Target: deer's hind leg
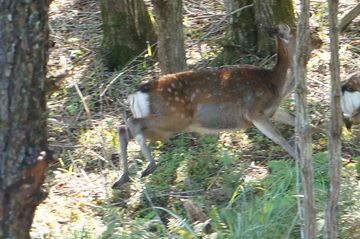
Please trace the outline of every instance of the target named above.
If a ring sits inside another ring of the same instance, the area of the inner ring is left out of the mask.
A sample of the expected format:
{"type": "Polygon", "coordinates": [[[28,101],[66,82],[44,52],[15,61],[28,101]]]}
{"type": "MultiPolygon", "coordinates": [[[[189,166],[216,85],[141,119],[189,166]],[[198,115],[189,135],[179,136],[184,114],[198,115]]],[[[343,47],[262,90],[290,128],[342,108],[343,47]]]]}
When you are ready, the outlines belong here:
{"type": "Polygon", "coordinates": [[[146,145],[145,136],[143,131],[144,127],[143,118],[137,119],[133,118],[129,118],[126,123],[126,126],[121,126],[118,131],[120,148],[120,155],[122,162],[122,173],[120,177],[116,180],[112,187],[113,188],[117,188],[128,182],[130,180],[128,166],[128,161],[127,146],[130,139],[134,138],[139,145],[141,149],[142,153],[148,162],[149,162],[146,168],[142,173],[142,177],[147,175],[151,173],[155,170],[156,166],[155,160],[151,154],[150,148],[146,145]]]}
{"type": "Polygon", "coordinates": [[[146,129],[146,123],[147,117],[145,118],[129,118],[127,122],[127,124],[131,134],[137,143],[140,147],[142,153],[148,162],[148,164],[143,172],[142,171],[141,177],[143,177],[153,172],[156,168],[156,164],[151,152],[150,148],[147,146],[144,132],[146,129]]]}
{"type": "Polygon", "coordinates": [[[134,138],[139,145],[141,149],[142,153],[148,162],[148,164],[143,172],[142,171],[141,177],[147,176],[152,173],[156,168],[156,164],[153,156],[152,156],[150,148],[146,145],[146,139],[155,140],[163,140],[168,138],[177,132],[183,129],[188,125],[188,121],[185,120],[179,121],[178,117],[170,115],[164,115],[166,116],[158,115],[151,115],[146,117],[140,118],[130,118],[128,121],[128,126],[134,138]]]}
{"type": "Polygon", "coordinates": [[[118,130],[118,134],[120,147],[120,155],[122,163],[122,173],[120,177],[116,180],[112,186],[112,188],[117,188],[124,184],[130,180],[128,168],[128,161],[127,146],[129,141],[132,137],[132,136],[128,127],[126,126],[120,126],[118,130]]]}
{"type": "MultiPolygon", "coordinates": [[[[118,188],[129,181],[130,181],[128,165],[128,159],[127,148],[129,140],[135,138],[136,142],[140,145],[142,153],[149,163],[146,168],[141,175],[143,177],[153,172],[156,168],[156,164],[154,159],[149,148],[145,142],[145,136],[148,131],[142,129],[141,124],[142,126],[141,120],[137,119],[129,118],[127,122],[127,126],[120,126],[118,130],[118,134],[120,147],[120,156],[122,164],[122,173],[114,183],[111,188],[118,188]]],[[[165,136],[165,133],[155,132],[157,135],[165,136]]],[[[151,130],[150,135],[155,134],[151,130]]]]}

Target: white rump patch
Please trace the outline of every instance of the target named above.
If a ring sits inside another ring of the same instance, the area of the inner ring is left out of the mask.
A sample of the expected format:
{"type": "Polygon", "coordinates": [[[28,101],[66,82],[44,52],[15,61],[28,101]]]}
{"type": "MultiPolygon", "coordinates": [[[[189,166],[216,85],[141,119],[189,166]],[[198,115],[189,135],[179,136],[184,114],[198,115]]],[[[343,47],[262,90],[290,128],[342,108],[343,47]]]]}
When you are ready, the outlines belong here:
{"type": "Polygon", "coordinates": [[[149,94],[138,91],[138,92],[135,93],[128,96],[128,101],[130,105],[130,108],[132,112],[134,118],[142,118],[148,116],[150,113],[150,109],[149,94]]]}
{"type": "Polygon", "coordinates": [[[355,91],[355,92],[344,91],[341,100],[341,106],[344,116],[348,118],[352,117],[353,113],[359,109],[360,105],[360,92],[355,91]]]}

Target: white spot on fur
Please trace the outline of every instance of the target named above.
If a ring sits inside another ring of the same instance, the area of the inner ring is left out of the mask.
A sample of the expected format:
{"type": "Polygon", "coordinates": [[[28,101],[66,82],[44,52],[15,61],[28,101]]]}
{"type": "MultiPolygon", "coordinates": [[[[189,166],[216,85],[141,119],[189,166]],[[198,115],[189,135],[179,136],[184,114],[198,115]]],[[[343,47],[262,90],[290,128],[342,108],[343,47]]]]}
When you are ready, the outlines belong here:
{"type": "Polygon", "coordinates": [[[136,118],[140,118],[148,116],[150,112],[150,108],[149,95],[146,93],[144,93],[139,91],[135,93],[128,96],[128,101],[130,105],[130,108],[135,119],[136,118]]]}
{"type": "Polygon", "coordinates": [[[360,105],[360,92],[354,92],[344,91],[341,100],[341,105],[344,116],[348,118],[352,117],[354,112],[355,112],[359,109],[360,105]]]}

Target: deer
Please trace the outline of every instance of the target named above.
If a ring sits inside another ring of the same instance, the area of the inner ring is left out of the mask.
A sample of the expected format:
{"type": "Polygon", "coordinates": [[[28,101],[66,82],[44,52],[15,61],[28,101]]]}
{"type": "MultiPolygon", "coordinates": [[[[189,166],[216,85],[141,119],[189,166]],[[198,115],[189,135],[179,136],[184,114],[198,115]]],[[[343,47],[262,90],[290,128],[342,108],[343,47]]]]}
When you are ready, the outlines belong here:
{"type": "Polygon", "coordinates": [[[127,147],[129,140],[134,139],[140,147],[141,151],[148,163],[145,169],[141,174],[141,178],[150,174],[156,169],[156,164],[146,141],[165,140],[177,133],[183,131],[197,132],[203,134],[214,134],[224,131],[236,131],[254,126],[262,133],[284,149],[291,157],[296,158],[295,150],[282,135],[272,124],[270,120],[274,115],[289,117],[284,111],[278,111],[280,102],[284,96],[289,86],[289,81],[293,80],[291,72],[296,43],[296,30],[292,29],[286,25],[278,25],[273,32],[276,42],[277,62],[271,69],[267,69],[252,65],[226,66],[187,71],[164,75],[155,80],[142,84],[135,93],[128,95],[128,101],[132,114],[118,130],[120,149],[120,156],[122,163],[122,173],[112,186],[116,189],[130,180],[128,168],[128,162],[127,147]]]}
{"type": "Polygon", "coordinates": [[[356,72],[358,73],[351,74],[346,80],[342,82],[341,91],[342,92],[340,101],[341,107],[343,114],[343,120],[347,129],[350,130],[353,124],[360,124],[360,72],[356,72]]]}

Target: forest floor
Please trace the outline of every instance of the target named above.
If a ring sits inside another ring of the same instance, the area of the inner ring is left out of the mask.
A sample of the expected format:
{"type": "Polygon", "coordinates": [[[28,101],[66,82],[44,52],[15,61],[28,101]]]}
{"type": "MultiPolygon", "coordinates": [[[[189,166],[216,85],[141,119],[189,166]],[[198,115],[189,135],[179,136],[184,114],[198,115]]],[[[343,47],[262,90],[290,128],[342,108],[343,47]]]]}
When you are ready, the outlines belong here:
{"type": "MultiPolygon", "coordinates": [[[[49,143],[58,160],[51,165],[46,183],[50,195],[37,209],[32,231],[32,238],[197,238],[232,238],[230,234],[238,229],[230,223],[234,215],[226,211],[227,207],[238,206],[238,194],[247,199],[257,199],[266,194],[268,185],[261,179],[273,180],[268,176],[288,166],[271,159],[289,159],[288,154],[254,129],[236,133],[224,133],[218,136],[199,136],[187,133],[177,135],[170,142],[154,144],[154,152],[160,167],[149,177],[140,179],[138,174],[145,165],[138,146],[133,143],[129,145],[131,181],[120,190],[112,190],[111,185],[119,173],[117,128],[128,113],[125,98],[139,83],[157,77],[159,73],[155,60],[150,57],[139,57],[122,69],[112,73],[102,64],[100,48],[102,36],[101,17],[97,0],[54,0],[50,7],[51,39],[55,45],[50,49],[49,66],[49,78],[55,77],[65,72],[65,77],[60,90],[54,93],[49,99],[49,143]],[[194,217],[201,217],[201,223],[195,223],[194,217]]],[[[185,28],[188,64],[192,68],[201,67],[215,58],[221,49],[221,42],[227,21],[221,0],[184,0],[185,28]]],[[[308,67],[308,99],[312,124],[325,129],[329,111],[329,83],[330,79],[327,16],[327,0],[312,1],[311,25],[317,28],[324,45],[313,52],[308,67]]],[[[343,138],[343,162],[344,168],[340,224],[342,238],[360,238],[360,187],[357,173],[360,150],[360,127],[356,126],[351,132],[344,129],[343,138]]],[[[360,70],[360,21],[359,16],[340,37],[341,78],[345,79],[349,74],[360,70]]],[[[313,149],[317,159],[321,161],[328,142],[327,136],[321,133],[313,133],[313,149]]],[[[356,0],[340,0],[340,17],[357,4],[356,0]]],[[[266,60],[249,55],[239,57],[239,62],[263,65],[266,60]]],[[[286,138],[293,140],[293,129],[282,125],[276,125],[286,138]]],[[[241,229],[262,231],[257,226],[242,221],[241,229]]],[[[290,99],[283,103],[290,111],[294,110],[294,101],[290,99]]],[[[280,226],[260,217],[261,224],[269,223],[269,228],[280,226]]],[[[322,225],[322,209],[318,208],[318,225],[322,225]]],[[[290,239],[295,226],[291,226],[287,235],[290,239]]],[[[320,163],[321,170],[326,169],[326,163],[320,163]]],[[[296,212],[291,220],[296,221],[296,212]]],[[[279,160],[290,164],[290,160],[279,160]]],[[[319,199],[322,203],[316,204],[321,207],[324,201],[319,199]]],[[[327,194],[323,189],[319,194],[327,194]]],[[[277,238],[270,236],[257,238],[277,238]]]]}

